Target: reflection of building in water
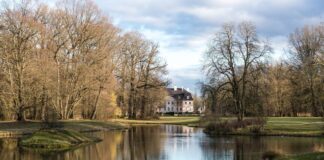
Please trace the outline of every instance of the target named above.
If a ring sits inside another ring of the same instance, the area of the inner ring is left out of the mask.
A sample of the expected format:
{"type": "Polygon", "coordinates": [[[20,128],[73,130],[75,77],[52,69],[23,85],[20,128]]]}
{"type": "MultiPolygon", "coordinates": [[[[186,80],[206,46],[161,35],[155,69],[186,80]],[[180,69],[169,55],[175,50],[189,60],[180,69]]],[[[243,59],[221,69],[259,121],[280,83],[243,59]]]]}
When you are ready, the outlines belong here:
{"type": "Polygon", "coordinates": [[[191,127],[183,126],[169,125],[165,125],[166,133],[170,133],[175,134],[175,136],[183,137],[184,136],[190,136],[190,134],[194,132],[194,129],[191,127]]]}
{"type": "Polygon", "coordinates": [[[183,126],[169,125],[165,125],[167,126],[162,126],[164,127],[167,134],[172,136],[167,136],[171,139],[168,140],[171,141],[170,147],[172,148],[171,152],[172,152],[175,154],[179,152],[184,152],[192,147],[193,144],[191,135],[194,134],[194,129],[191,127],[183,126]]]}

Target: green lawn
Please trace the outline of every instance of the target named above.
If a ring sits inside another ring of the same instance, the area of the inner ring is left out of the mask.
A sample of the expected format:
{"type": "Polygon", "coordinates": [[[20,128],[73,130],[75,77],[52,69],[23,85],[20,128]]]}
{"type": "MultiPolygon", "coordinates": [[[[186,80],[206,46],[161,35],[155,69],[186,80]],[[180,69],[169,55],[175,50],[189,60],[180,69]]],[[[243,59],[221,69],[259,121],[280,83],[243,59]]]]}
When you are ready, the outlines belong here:
{"type": "Polygon", "coordinates": [[[278,160],[323,160],[324,158],[324,152],[316,152],[314,153],[310,153],[298,155],[288,156],[282,158],[278,158],[278,160]]]}
{"type": "MultiPolygon", "coordinates": [[[[319,117],[267,117],[267,122],[264,128],[264,129],[263,133],[269,135],[278,135],[297,136],[324,136],[324,122],[323,118],[319,117]]],[[[247,128],[235,132],[235,133],[242,134],[249,134],[249,129],[247,128]]],[[[221,120],[236,120],[236,118],[232,117],[223,117],[225,118],[221,118],[221,120]]],[[[205,126],[212,121],[206,121],[208,122],[203,122],[201,127],[205,126]]]]}
{"type": "Polygon", "coordinates": [[[320,135],[324,133],[324,123],[323,118],[319,117],[269,117],[267,121],[267,123],[265,127],[265,131],[271,133],[276,133],[299,134],[316,135],[320,135]]]}
{"type": "MultiPolygon", "coordinates": [[[[86,131],[106,130],[119,129],[125,129],[127,126],[124,125],[119,123],[108,121],[86,120],[68,120],[64,121],[59,121],[57,122],[61,129],[65,129],[79,131],[79,132],[86,131]]],[[[43,123],[39,121],[29,121],[23,122],[7,121],[4,121],[0,122],[0,137],[3,136],[11,136],[25,134],[32,133],[42,128],[43,127],[43,123]]]]}
{"type": "Polygon", "coordinates": [[[19,145],[27,149],[33,149],[39,151],[61,151],[71,149],[75,147],[92,143],[100,141],[100,139],[98,138],[93,137],[81,134],[81,133],[71,130],[56,130],[50,129],[52,130],[43,130],[37,131],[31,135],[23,138],[20,142],[19,145]]]}
{"type": "Polygon", "coordinates": [[[194,116],[190,116],[180,117],[182,116],[176,117],[170,116],[167,116],[163,117],[158,118],[160,119],[154,120],[136,120],[120,119],[116,119],[112,120],[112,122],[116,122],[128,124],[184,124],[182,125],[197,123],[200,121],[200,117],[194,116]]]}

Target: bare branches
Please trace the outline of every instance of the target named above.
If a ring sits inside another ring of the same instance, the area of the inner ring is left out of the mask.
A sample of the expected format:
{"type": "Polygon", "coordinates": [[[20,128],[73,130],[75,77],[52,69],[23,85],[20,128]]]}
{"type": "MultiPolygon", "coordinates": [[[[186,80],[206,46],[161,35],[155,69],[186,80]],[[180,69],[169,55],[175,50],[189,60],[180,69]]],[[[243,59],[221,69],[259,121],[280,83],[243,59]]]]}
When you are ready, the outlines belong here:
{"type": "Polygon", "coordinates": [[[155,109],[162,103],[163,97],[156,98],[159,96],[151,95],[158,90],[164,89],[168,82],[162,78],[166,73],[166,64],[162,62],[158,54],[158,45],[143,39],[138,33],[129,33],[124,36],[124,41],[122,46],[122,50],[119,62],[120,67],[117,73],[117,76],[121,84],[120,93],[120,104],[125,109],[129,118],[138,118],[144,118],[148,116],[152,116],[155,112],[155,109]],[[126,104],[126,100],[128,101],[126,104]]]}
{"type": "Polygon", "coordinates": [[[44,119],[45,111],[51,108],[58,114],[59,118],[66,119],[70,118],[78,112],[79,116],[84,108],[96,110],[101,102],[102,94],[112,93],[114,88],[113,86],[115,82],[113,72],[115,68],[114,59],[119,47],[119,30],[110,23],[106,17],[102,15],[97,6],[91,1],[84,0],[80,1],[72,0],[65,0],[64,3],[59,3],[56,7],[50,8],[43,4],[35,3],[36,1],[31,0],[18,2],[14,1],[12,5],[3,4],[0,20],[2,23],[0,32],[1,54],[0,53],[1,68],[0,72],[5,74],[6,83],[0,83],[8,88],[12,96],[8,97],[8,101],[13,102],[8,107],[15,109],[17,120],[23,120],[25,114],[24,110],[36,110],[35,113],[41,113],[32,117],[40,119],[44,119]],[[95,99],[89,98],[95,96],[95,99]]]}
{"type": "Polygon", "coordinates": [[[244,116],[246,105],[245,101],[246,97],[246,87],[249,80],[248,80],[251,75],[251,67],[255,65],[264,55],[270,52],[270,48],[266,44],[262,44],[258,39],[255,26],[250,22],[241,22],[237,27],[233,24],[225,24],[221,30],[216,33],[211,45],[206,53],[204,69],[206,71],[207,77],[209,80],[214,89],[219,90],[226,86],[224,90],[230,91],[233,101],[232,105],[234,105],[239,120],[242,120],[244,116]]]}
{"type": "Polygon", "coordinates": [[[318,25],[314,26],[306,26],[300,29],[298,29],[290,35],[290,43],[293,48],[290,53],[293,55],[295,61],[293,62],[300,70],[304,74],[303,78],[307,81],[307,87],[310,92],[309,96],[311,97],[309,101],[311,105],[312,110],[312,114],[316,116],[320,114],[320,110],[324,108],[319,106],[323,106],[323,102],[317,100],[321,93],[318,93],[315,89],[318,83],[321,83],[319,79],[319,75],[321,74],[321,70],[320,65],[321,57],[323,54],[323,46],[324,40],[322,36],[323,26],[322,25],[318,25]]]}

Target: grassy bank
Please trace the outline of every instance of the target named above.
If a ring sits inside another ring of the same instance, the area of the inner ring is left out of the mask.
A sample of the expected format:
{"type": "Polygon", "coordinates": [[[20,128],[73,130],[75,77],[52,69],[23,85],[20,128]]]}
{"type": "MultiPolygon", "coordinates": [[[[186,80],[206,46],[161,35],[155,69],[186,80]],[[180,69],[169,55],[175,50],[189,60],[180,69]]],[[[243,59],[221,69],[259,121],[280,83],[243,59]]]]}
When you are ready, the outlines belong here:
{"type": "Polygon", "coordinates": [[[298,155],[288,156],[282,157],[277,159],[280,160],[320,160],[324,159],[324,152],[317,152],[315,153],[310,153],[298,155]]]}
{"type": "Polygon", "coordinates": [[[265,132],[276,134],[282,134],[301,135],[323,135],[324,133],[324,123],[323,118],[319,117],[269,117],[267,123],[265,127],[265,132]]]}
{"type": "Polygon", "coordinates": [[[56,130],[50,129],[52,130],[45,130],[37,131],[31,135],[23,138],[20,142],[19,145],[24,148],[27,149],[31,149],[44,152],[53,151],[60,151],[72,149],[77,147],[96,142],[100,141],[100,139],[84,135],[78,132],[71,130],[61,130],[63,129],[56,130]]]}
{"type": "MultiPolygon", "coordinates": [[[[324,123],[323,118],[319,117],[269,117],[267,118],[267,122],[264,127],[264,128],[259,134],[259,135],[280,136],[324,136],[324,123]]],[[[249,127],[246,128],[237,130],[236,130],[229,133],[227,134],[236,135],[252,135],[252,134],[249,127]]],[[[223,121],[228,120],[235,120],[235,118],[222,118],[221,120],[223,121]]],[[[204,123],[205,126],[208,123],[204,123]]]]}
{"type": "MultiPolygon", "coordinates": [[[[126,128],[126,126],[122,124],[114,122],[107,121],[85,120],[69,120],[65,121],[58,121],[57,124],[60,128],[61,129],[74,130],[79,132],[96,131],[103,130],[124,129],[126,128]]],[[[44,125],[42,122],[36,121],[17,122],[13,121],[7,121],[3,122],[0,122],[0,137],[17,136],[17,135],[30,134],[41,129],[44,125]]]]}
{"type": "Polygon", "coordinates": [[[188,116],[180,117],[182,116],[176,117],[171,116],[168,116],[164,117],[160,117],[159,119],[155,120],[136,120],[120,119],[116,119],[112,120],[112,122],[116,122],[126,124],[178,124],[185,125],[198,123],[200,121],[200,117],[196,116],[188,116]]]}

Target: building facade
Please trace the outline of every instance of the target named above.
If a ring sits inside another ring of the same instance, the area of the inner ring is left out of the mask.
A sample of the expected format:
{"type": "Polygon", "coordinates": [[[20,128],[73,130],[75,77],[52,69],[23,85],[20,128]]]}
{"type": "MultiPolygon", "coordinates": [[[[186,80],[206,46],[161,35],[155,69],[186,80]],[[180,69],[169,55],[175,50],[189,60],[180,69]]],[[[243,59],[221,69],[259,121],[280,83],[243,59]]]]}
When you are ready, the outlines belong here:
{"type": "Polygon", "coordinates": [[[157,112],[160,113],[173,113],[177,114],[192,113],[194,112],[193,98],[191,93],[183,88],[179,88],[175,87],[173,88],[167,88],[168,96],[167,96],[165,101],[165,105],[157,109],[157,112]]]}

